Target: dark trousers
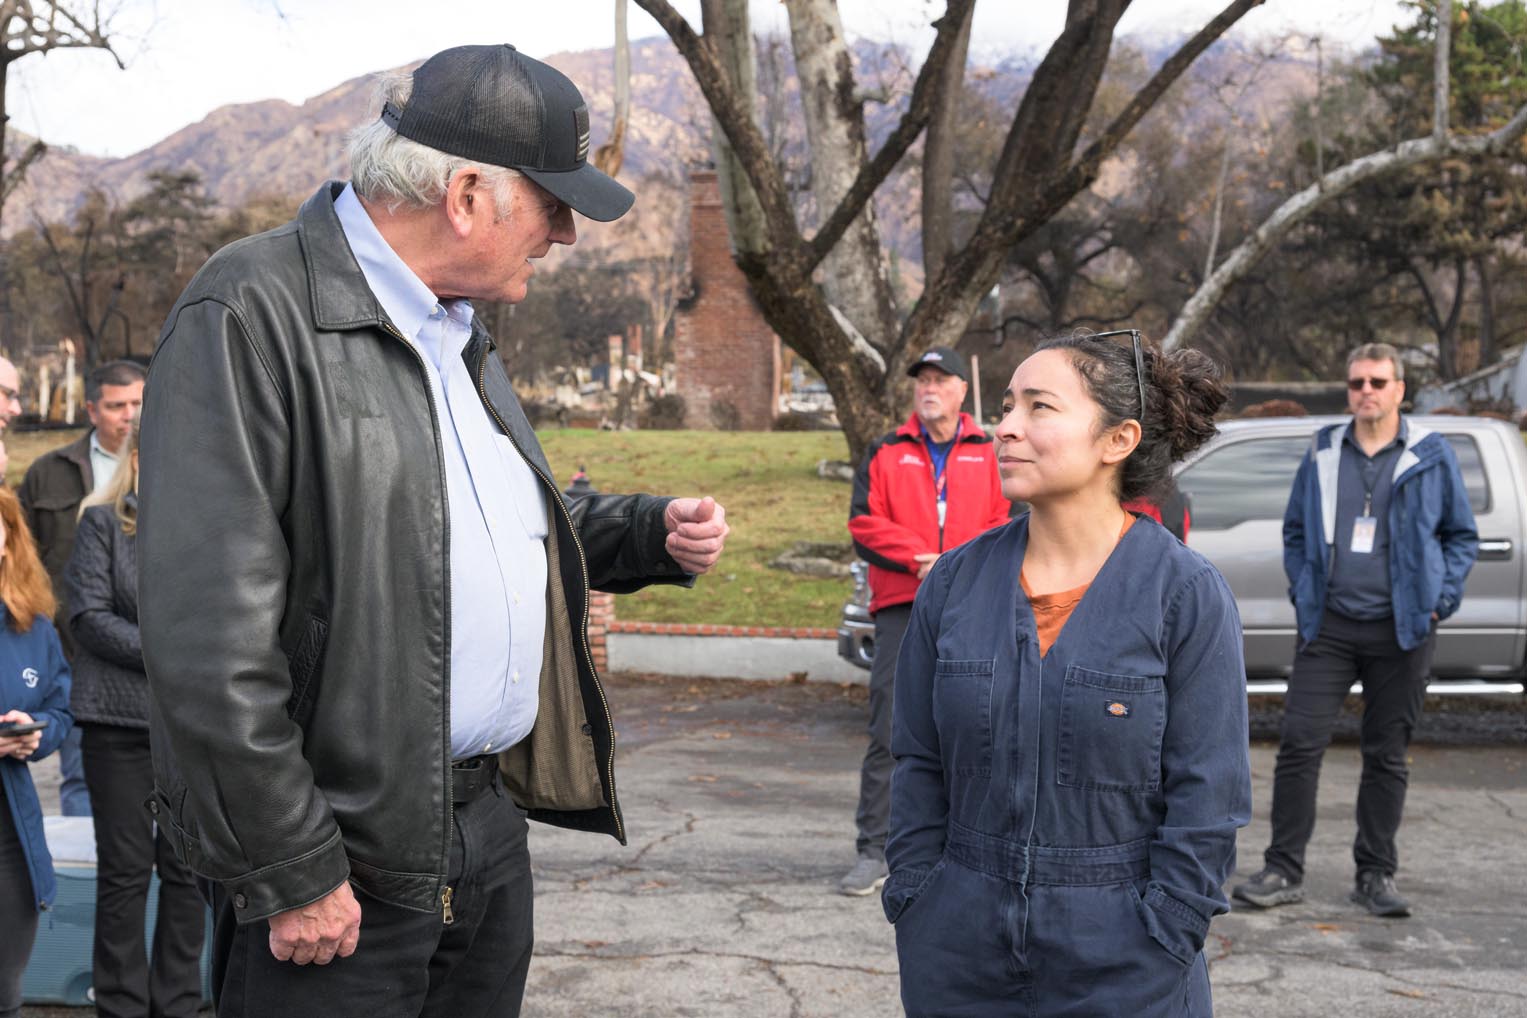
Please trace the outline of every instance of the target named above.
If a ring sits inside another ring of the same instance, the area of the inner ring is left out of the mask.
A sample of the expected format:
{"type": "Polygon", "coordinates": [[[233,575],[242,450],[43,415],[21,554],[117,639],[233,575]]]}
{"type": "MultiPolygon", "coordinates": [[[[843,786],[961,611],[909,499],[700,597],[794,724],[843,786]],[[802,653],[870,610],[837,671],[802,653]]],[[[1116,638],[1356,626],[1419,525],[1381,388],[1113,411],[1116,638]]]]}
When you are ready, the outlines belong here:
{"type": "Polygon", "coordinates": [[[211,887],[216,920],[213,982],[218,1018],[514,1018],[519,1015],[533,944],[533,898],[525,819],[496,781],[491,789],[469,803],[457,805],[448,875],[455,921],[446,926],[441,909],[423,913],[382,902],[356,891],[363,912],[357,951],[323,966],[275,961],[269,947],[269,925],[264,919],[240,926],[220,884],[211,887]]]}
{"type": "Polygon", "coordinates": [[[10,805],[0,784],[0,931],[0,999],[0,1018],[14,1018],[19,1015],[22,1002],[22,977],[30,957],[38,924],[37,904],[23,848],[11,814],[10,805]]]}
{"type": "Polygon", "coordinates": [[[910,619],[912,604],[907,603],[880,609],[874,616],[875,632],[874,655],[870,672],[868,744],[861,768],[860,793],[856,817],[858,834],[856,846],[859,855],[884,858],[890,811],[890,784],[894,763],[890,750],[892,722],[895,664],[910,619]]]}
{"type": "Polygon", "coordinates": [[[158,831],[144,805],[152,793],[153,779],[148,730],[84,723],[82,744],[85,776],[93,804],[97,857],[97,888],[93,969],[96,1010],[100,1018],[191,1018],[202,1006],[200,961],[207,910],[190,869],[176,859],[170,840],[158,831]],[[145,912],[151,877],[157,869],[160,881],[156,923],[151,954],[145,941],[145,912]]]}
{"type": "Polygon", "coordinates": [[[1322,758],[1346,694],[1354,681],[1361,681],[1364,706],[1360,729],[1362,770],[1356,808],[1357,834],[1353,850],[1357,872],[1376,871],[1393,876],[1399,864],[1395,838],[1401,821],[1408,779],[1406,756],[1414,728],[1420,716],[1435,642],[1435,627],[1425,644],[1406,652],[1396,642],[1393,620],[1361,621],[1326,612],[1318,636],[1297,653],[1285,703],[1283,725],[1276,764],[1272,808],[1272,841],[1265,854],[1266,865],[1297,881],[1303,880],[1305,851],[1315,823],[1318,779],[1322,758]]]}
{"type": "Polygon", "coordinates": [[[82,735],[81,726],[76,725],[66,736],[58,751],[62,780],[59,791],[61,813],[65,816],[92,816],[91,799],[83,768],[82,735]]]}

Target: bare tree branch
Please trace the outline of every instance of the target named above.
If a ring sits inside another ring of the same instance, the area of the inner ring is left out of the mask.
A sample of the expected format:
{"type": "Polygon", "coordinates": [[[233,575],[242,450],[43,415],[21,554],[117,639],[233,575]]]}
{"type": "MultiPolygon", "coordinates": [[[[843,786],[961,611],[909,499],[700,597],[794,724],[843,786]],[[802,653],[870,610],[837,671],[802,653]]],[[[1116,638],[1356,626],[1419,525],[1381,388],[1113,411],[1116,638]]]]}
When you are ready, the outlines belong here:
{"type": "Polygon", "coordinates": [[[1450,42],[1452,14],[1451,0],[1437,0],[1436,16],[1437,20],[1434,53],[1434,78],[1433,87],[1434,109],[1432,136],[1434,141],[1440,145],[1444,143],[1449,130],[1450,42]]]}
{"type": "Polygon", "coordinates": [[[69,4],[60,0],[4,0],[0,4],[0,64],[8,64],[28,54],[68,48],[92,48],[108,52],[123,70],[126,66],[111,44],[109,18],[103,18],[99,2],[69,4]],[[82,9],[82,13],[75,13],[75,7],[82,9]]]}
{"type": "Polygon", "coordinates": [[[872,159],[865,164],[844,196],[811,240],[808,268],[814,268],[838,241],[875,191],[905,154],[932,116],[943,71],[954,53],[961,24],[973,7],[975,0],[948,0],[944,16],[934,23],[936,36],[914,84],[908,108],[895,129],[872,159]]]}
{"type": "Polygon", "coordinates": [[[1452,156],[1472,157],[1504,154],[1527,133],[1527,105],[1522,106],[1507,124],[1487,135],[1445,138],[1441,143],[1433,136],[1408,140],[1391,149],[1370,154],[1339,167],[1286,201],[1208,277],[1184,306],[1161,344],[1167,351],[1192,339],[1205,323],[1228,289],[1244,277],[1286,234],[1326,202],[1357,185],[1380,176],[1452,156]]]}
{"type": "Polygon", "coordinates": [[[5,169],[3,179],[0,183],[0,208],[4,205],[13,191],[22,183],[30,166],[47,152],[47,145],[39,140],[34,140],[24,153],[10,166],[5,169]]]}
{"type": "Polygon", "coordinates": [[[777,166],[770,157],[767,144],[753,116],[750,104],[733,87],[713,45],[696,33],[691,25],[665,0],[635,0],[664,30],[688,64],[720,127],[735,151],[762,208],[771,243],[778,250],[793,250],[802,242],[785,187],[777,166]]]}

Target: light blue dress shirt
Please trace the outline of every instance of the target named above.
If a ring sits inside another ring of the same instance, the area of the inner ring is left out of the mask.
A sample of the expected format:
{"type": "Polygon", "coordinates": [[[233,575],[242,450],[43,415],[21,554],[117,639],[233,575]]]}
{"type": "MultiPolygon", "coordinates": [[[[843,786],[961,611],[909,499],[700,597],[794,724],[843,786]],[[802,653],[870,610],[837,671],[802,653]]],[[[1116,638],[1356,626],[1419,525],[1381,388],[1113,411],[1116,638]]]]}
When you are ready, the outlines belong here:
{"type": "Polygon", "coordinates": [[[109,485],[120,462],[120,457],[105,450],[99,441],[98,432],[92,430],[90,438],[89,449],[93,483],[92,494],[100,493],[109,485]]]}
{"type": "Polygon", "coordinates": [[[500,751],[523,739],[535,724],[546,621],[547,558],[544,544],[548,523],[542,484],[508,438],[499,431],[486,410],[462,354],[471,334],[473,308],[465,299],[441,303],[385,241],[351,187],[346,187],[334,206],[347,241],[368,284],[394,326],[419,351],[427,370],[443,449],[450,530],[450,720],[453,759],[500,751]]]}

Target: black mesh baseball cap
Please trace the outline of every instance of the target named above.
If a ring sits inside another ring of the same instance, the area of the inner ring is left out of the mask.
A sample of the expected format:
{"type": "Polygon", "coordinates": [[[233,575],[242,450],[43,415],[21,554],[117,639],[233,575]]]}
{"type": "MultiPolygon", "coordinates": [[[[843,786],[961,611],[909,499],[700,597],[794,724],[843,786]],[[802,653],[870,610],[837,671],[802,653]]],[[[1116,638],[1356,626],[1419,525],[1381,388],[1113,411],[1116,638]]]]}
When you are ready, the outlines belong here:
{"type": "Polygon", "coordinates": [[[921,369],[927,366],[932,366],[948,374],[953,375],[969,382],[969,373],[963,358],[958,352],[947,346],[934,346],[909,365],[907,372],[908,376],[916,376],[921,369]]]}
{"type": "Polygon", "coordinates": [[[597,221],[611,221],[623,215],[635,201],[633,193],[588,162],[589,118],[587,106],[576,86],[561,72],[504,44],[460,46],[433,55],[413,72],[410,98],[402,105],[385,102],[380,118],[400,135],[431,148],[464,158],[520,171],[580,214],[597,221]]]}

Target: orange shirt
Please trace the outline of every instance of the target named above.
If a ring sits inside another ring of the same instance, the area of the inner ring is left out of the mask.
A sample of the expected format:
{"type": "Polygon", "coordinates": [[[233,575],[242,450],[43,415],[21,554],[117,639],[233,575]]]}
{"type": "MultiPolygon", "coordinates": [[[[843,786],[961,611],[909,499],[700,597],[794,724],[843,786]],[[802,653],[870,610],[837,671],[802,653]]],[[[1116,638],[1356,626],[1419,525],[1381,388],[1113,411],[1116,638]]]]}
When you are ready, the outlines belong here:
{"type": "MultiPolygon", "coordinates": [[[[1032,592],[1025,577],[1020,573],[1020,583],[1025,594],[1028,598],[1035,618],[1041,656],[1046,654],[1055,641],[1074,610],[1090,587],[1090,583],[1065,591],[1037,595],[1032,592]]],[[[1120,540],[1138,518],[1126,511],[1126,520],[1119,534],[1120,540]]]]}

